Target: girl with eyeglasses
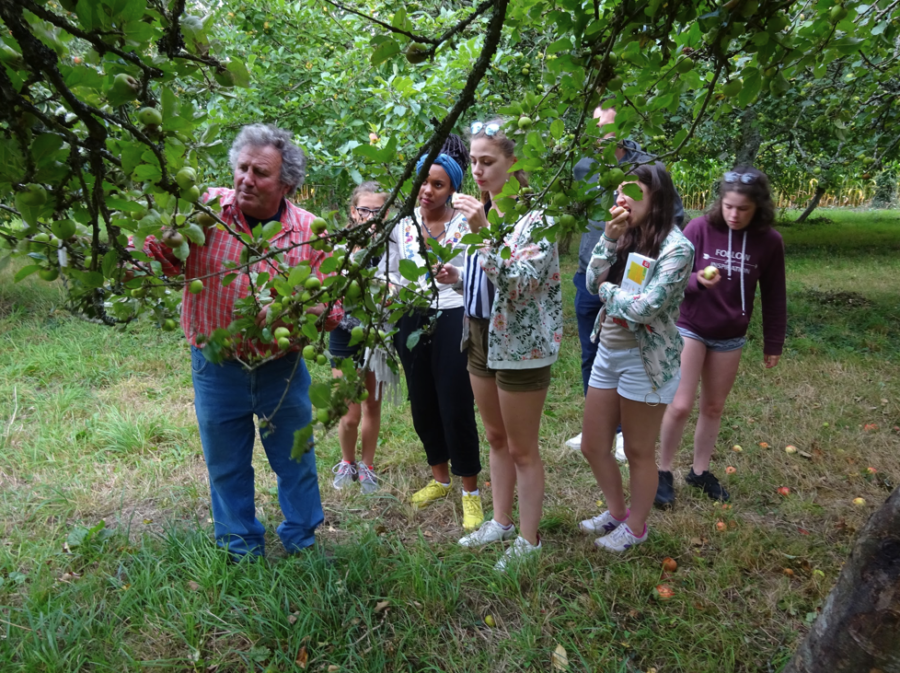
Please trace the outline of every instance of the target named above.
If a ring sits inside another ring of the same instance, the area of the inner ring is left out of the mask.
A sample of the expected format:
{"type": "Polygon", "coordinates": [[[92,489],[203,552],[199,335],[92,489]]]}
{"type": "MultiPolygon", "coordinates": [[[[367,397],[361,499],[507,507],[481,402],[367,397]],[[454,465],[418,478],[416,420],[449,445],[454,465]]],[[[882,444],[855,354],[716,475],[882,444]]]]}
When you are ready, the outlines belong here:
{"type": "Polygon", "coordinates": [[[740,166],[724,174],[719,186],[719,196],[706,215],[691,221],[683,232],[696,248],[695,261],[678,321],[678,329],[686,340],[681,362],[681,381],[673,402],[667,410],[662,425],[657,506],[667,508],[674,505],[673,462],[700,385],[700,409],[694,436],[693,464],[685,480],[687,484],[700,489],[711,498],[726,501],[730,496],[709,469],[725,403],[735,381],[758,284],[762,302],[764,367],[775,368],[781,356],[786,330],[785,258],[782,237],[772,227],[775,209],[767,176],[756,168],[740,166]]]}
{"type": "MultiPolygon", "coordinates": [[[[478,481],[481,466],[473,394],[465,368],[466,356],[459,346],[462,336],[463,300],[451,287],[437,285],[439,293],[431,299],[430,308],[425,312],[413,311],[399,318],[395,343],[407,383],[414,427],[424,447],[433,478],[427,485],[412,496],[411,503],[420,509],[451,494],[451,472],[462,480],[463,528],[473,530],[484,520],[478,481]]],[[[423,294],[432,295],[433,285],[429,274],[420,276],[414,283],[400,275],[400,260],[410,260],[419,268],[429,264],[420,246],[435,242],[458,251],[453,257],[442,261],[449,264],[462,263],[464,248],[459,242],[469,231],[465,215],[452,206],[451,197],[461,188],[464,168],[469,162],[468,152],[461,138],[451,133],[428,172],[418,194],[419,204],[413,215],[400,221],[393,232],[388,246],[387,267],[392,284],[407,286],[423,294]]],[[[423,170],[425,154],[419,159],[418,170],[423,170]]]]}
{"type": "Polygon", "coordinates": [[[596,535],[595,546],[613,552],[623,552],[647,539],[647,520],[657,489],[655,445],[666,406],[671,403],[678,386],[682,339],[675,325],[694,261],[693,247],[677,226],[674,218],[676,191],[664,164],[658,162],[639,166],[632,171],[636,182],[622,184],[604,232],[593,251],[586,273],[586,288],[604,303],[595,325],[592,340],[599,341],[585,402],[581,449],[608,503],[608,510],[579,524],[583,532],[596,535]],[[653,259],[646,285],[637,293],[620,287],[631,251],[653,259]],[[613,451],[617,424],[621,422],[625,454],[629,463],[631,507],[626,506],[621,476],[613,451]],[[640,189],[641,199],[633,198],[635,184],[640,189]]]}
{"type": "MultiPolygon", "coordinates": [[[[460,540],[461,546],[474,547],[509,540],[514,541],[495,567],[503,572],[509,563],[535,555],[542,547],[538,527],[541,518],[544,492],[544,470],[539,451],[539,428],[549,384],[551,364],[557,360],[562,334],[562,305],[557,244],[533,236],[534,229],[543,225],[542,211],[534,210],[522,215],[503,240],[488,243],[467,255],[463,266],[445,265],[435,280],[452,285],[462,292],[466,320],[465,341],[468,347],[468,372],[490,447],[490,464],[494,517],[460,540]],[[519,486],[519,533],[517,537],[512,517],[514,493],[519,486]],[[500,252],[506,247],[512,253],[506,260],[500,252]]],[[[502,119],[471,124],[470,149],[472,175],[481,191],[482,200],[457,193],[453,205],[464,214],[473,233],[489,226],[488,214],[512,174],[523,188],[528,180],[522,171],[509,172],[515,161],[515,143],[502,132],[502,119]]]]}
{"type": "MultiPolygon", "coordinates": [[[[353,328],[361,325],[361,321],[347,312],[338,327],[329,334],[329,350],[333,358],[332,371],[334,377],[341,377],[340,360],[348,358],[353,359],[357,367],[362,367],[367,360],[370,367],[365,380],[368,396],[362,403],[348,402],[348,411],[340,420],[338,433],[342,459],[332,470],[334,474],[333,487],[340,490],[358,480],[361,492],[369,494],[378,490],[379,484],[373,463],[380,430],[382,401],[386,390],[396,386],[400,381],[387,365],[387,355],[381,348],[369,353],[361,343],[351,345],[353,328]],[[356,462],[356,448],[361,426],[361,462],[356,462]]],[[[350,201],[350,223],[358,225],[371,219],[380,211],[388,196],[376,182],[370,181],[361,184],[354,189],[350,201]]],[[[371,263],[376,266],[379,260],[375,259],[371,263]]]]}

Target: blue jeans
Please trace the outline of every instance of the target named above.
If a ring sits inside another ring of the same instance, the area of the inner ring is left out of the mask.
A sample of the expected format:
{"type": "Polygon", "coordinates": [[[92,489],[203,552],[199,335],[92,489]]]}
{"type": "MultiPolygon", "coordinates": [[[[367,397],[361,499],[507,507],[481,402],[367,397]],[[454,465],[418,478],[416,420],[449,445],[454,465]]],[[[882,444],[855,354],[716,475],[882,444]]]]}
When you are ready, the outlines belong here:
{"type": "MultiPolygon", "coordinates": [[[[209,474],[216,543],[234,554],[264,554],[264,528],[255,515],[254,471],[251,462],[255,436],[254,414],[262,416],[272,413],[285,391],[286,384],[299,354],[292,353],[249,372],[238,362],[229,361],[216,365],[209,363],[198,348],[192,347],[192,370],[196,411],[203,450],[209,474]]],[[[285,519],[277,528],[277,532],[288,552],[294,552],[314,544],[316,528],[324,519],[318,484],[314,451],[310,449],[298,462],[291,458],[294,432],[310,423],[312,410],[308,394],[310,375],[301,359],[283,404],[271,421],[271,432],[262,436],[262,443],[270,465],[277,476],[279,502],[285,519]]]]}
{"type": "Polygon", "coordinates": [[[590,338],[602,306],[598,295],[591,294],[585,289],[586,273],[576,273],[573,278],[573,283],[576,287],[575,304],[578,332],[582,354],[582,365],[583,391],[586,395],[593,365],[598,345],[592,342],[590,338]]]}

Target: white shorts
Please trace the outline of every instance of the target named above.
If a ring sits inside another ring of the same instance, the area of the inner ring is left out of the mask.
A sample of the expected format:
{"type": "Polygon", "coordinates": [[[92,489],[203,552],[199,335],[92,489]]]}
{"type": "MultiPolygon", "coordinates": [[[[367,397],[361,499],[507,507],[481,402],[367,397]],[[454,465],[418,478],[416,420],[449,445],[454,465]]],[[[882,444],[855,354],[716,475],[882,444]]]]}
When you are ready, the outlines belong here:
{"type": "Polygon", "coordinates": [[[610,350],[599,343],[588,386],[599,389],[615,389],[622,398],[654,405],[659,404],[667,405],[672,402],[680,382],[680,369],[676,376],[658,389],[654,390],[643,364],[638,347],[622,350],[610,350]]]}

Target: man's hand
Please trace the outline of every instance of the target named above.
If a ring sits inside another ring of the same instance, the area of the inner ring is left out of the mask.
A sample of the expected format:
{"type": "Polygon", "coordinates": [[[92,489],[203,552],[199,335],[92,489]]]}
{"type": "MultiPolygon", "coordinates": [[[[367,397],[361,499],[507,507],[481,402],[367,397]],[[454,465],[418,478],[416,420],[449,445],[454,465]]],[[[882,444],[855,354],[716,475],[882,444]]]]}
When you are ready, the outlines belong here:
{"type": "Polygon", "coordinates": [[[438,283],[452,285],[458,282],[460,277],[459,270],[458,268],[450,264],[444,264],[435,275],[435,279],[438,283]]]}
{"type": "Polygon", "coordinates": [[[610,209],[613,219],[607,222],[604,233],[607,239],[615,241],[624,234],[628,227],[630,216],[630,212],[623,208],[617,206],[610,209]]]}
{"type": "Polygon", "coordinates": [[[781,357],[782,356],[778,355],[764,354],[764,364],[766,369],[770,369],[776,367],[781,357]]]}
{"type": "Polygon", "coordinates": [[[481,229],[489,226],[484,210],[484,205],[477,199],[468,195],[458,193],[454,193],[451,200],[452,206],[464,214],[467,220],[469,230],[477,234],[481,229]]]}

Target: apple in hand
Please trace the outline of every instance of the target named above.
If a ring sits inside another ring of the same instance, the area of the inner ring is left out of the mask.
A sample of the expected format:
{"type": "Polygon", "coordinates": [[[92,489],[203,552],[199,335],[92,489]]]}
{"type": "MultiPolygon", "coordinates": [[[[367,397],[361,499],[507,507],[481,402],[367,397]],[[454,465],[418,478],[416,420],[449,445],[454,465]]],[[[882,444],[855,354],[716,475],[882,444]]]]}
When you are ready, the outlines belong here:
{"type": "Polygon", "coordinates": [[[710,265],[701,271],[701,275],[707,280],[713,280],[719,273],[718,268],[713,265],[710,265]]]}

